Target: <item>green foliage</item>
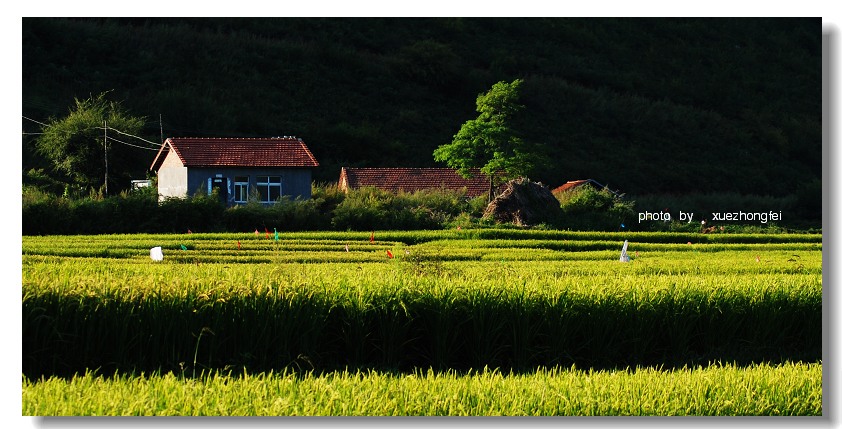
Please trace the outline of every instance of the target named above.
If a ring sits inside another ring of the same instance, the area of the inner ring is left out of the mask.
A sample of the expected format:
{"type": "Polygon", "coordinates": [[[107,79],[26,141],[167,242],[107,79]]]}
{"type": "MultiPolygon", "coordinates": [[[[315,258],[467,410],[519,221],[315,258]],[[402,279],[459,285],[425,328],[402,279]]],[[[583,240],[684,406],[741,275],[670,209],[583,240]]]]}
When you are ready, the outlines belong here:
{"type": "Polygon", "coordinates": [[[138,134],[144,125],[144,118],[130,116],[119,103],[107,100],[105,92],[83,100],[75,99],[75,105],[63,119],[51,118],[42,130],[42,134],[36,140],[37,152],[51,162],[55,171],[69,178],[72,184],[88,188],[98,188],[104,184],[106,156],[108,164],[109,187],[115,194],[129,186],[131,176],[130,172],[137,168],[132,164],[136,159],[136,150],[133,151],[121,144],[105,143],[105,127],[114,128],[129,134],[138,134]]]}
{"type": "Polygon", "coordinates": [[[258,230],[262,232],[266,230],[293,231],[328,229],[330,225],[329,213],[322,210],[323,201],[318,199],[298,200],[293,200],[287,197],[283,197],[273,204],[265,206],[259,203],[251,203],[241,206],[236,206],[226,209],[223,216],[224,230],[229,231],[249,231],[258,230]]]}
{"type": "Polygon", "coordinates": [[[252,198],[246,205],[224,207],[215,194],[208,195],[203,186],[190,198],[168,198],[158,204],[153,186],[107,198],[100,194],[79,198],[56,197],[31,187],[25,188],[23,195],[23,235],[149,232],[182,232],[188,230],[199,232],[274,230],[284,231],[347,230],[365,231],[391,229],[438,229],[449,226],[458,216],[470,224],[482,214],[483,198],[469,200],[460,192],[441,189],[395,194],[373,188],[350,191],[347,195],[335,185],[315,185],[311,199],[305,200],[282,198],[273,204],[263,204],[252,198]]]}
{"type": "Polygon", "coordinates": [[[519,104],[520,90],[523,80],[517,79],[510,83],[498,82],[487,92],[479,95],[476,100],[478,117],[465,123],[454,137],[452,143],[439,146],[433,153],[435,161],[445,162],[448,166],[456,169],[463,177],[470,177],[470,169],[478,168],[488,176],[500,175],[503,180],[526,176],[536,168],[538,163],[543,162],[534,145],[528,143],[522,138],[523,133],[515,125],[516,115],[524,109],[523,105],[519,104]]]}
{"type": "Polygon", "coordinates": [[[70,190],[70,186],[51,177],[41,168],[36,169],[34,168],[24,172],[22,181],[24,196],[24,204],[26,204],[27,198],[27,194],[34,195],[39,195],[46,197],[60,195],[69,196],[70,190]]]}
{"type": "Polygon", "coordinates": [[[634,207],[636,203],[624,199],[607,189],[598,190],[590,186],[584,185],[568,191],[555,194],[560,203],[562,210],[562,217],[558,225],[564,229],[583,230],[617,231],[622,229],[621,225],[628,225],[638,217],[634,207]]]}
{"type": "MultiPolygon", "coordinates": [[[[484,196],[468,199],[458,192],[438,190],[394,194],[374,189],[353,190],[347,194],[334,184],[314,186],[311,200],[297,200],[283,199],[274,205],[264,205],[253,200],[246,205],[224,208],[214,196],[207,196],[203,188],[192,197],[185,199],[167,199],[159,204],[153,187],[123,192],[119,195],[106,198],[100,194],[80,196],[80,190],[70,191],[66,197],[57,197],[41,190],[42,186],[31,184],[23,187],[22,230],[23,235],[150,232],[217,231],[250,231],[276,228],[280,231],[303,231],[318,230],[359,231],[407,229],[498,228],[505,226],[481,217],[487,204],[484,196]]],[[[789,221],[792,198],[757,197],[724,194],[677,197],[671,199],[642,197],[643,204],[615,197],[609,193],[586,190],[556,195],[564,212],[560,224],[543,226],[579,230],[612,231],[668,231],[698,233],[702,230],[698,217],[691,223],[677,221],[637,223],[637,211],[660,211],[651,207],[718,207],[717,201],[728,207],[751,207],[760,211],[784,209],[784,221],[789,221]]],[[[723,230],[715,233],[763,233],[807,231],[797,223],[772,224],[720,224],[723,230]]],[[[691,240],[696,242],[700,239],[694,235],[691,240]]]]}
{"type": "Polygon", "coordinates": [[[472,210],[462,193],[446,190],[424,190],[411,193],[400,192],[396,194],[370,187],[350,191],[343,201],[333,210],[331,224],[335,230],[361,230],[438,229],[463,212],[472,210]]]}
{"type": "Polygon", "coordinates": [[[68,234],[103,234],[149,232],[183,232],[189,229],[199,231],[220,231],[224,208],[216,197],[198,196],[184,199],[174,198],[167,199],[159,203],[152,187],[131,191],[125,191],[118,195],[105,198],[101,196],[77,199],[58,197],[52,197],[37,199],[24,199],[22,214],[22,234],[27,235],[68,234]]]}

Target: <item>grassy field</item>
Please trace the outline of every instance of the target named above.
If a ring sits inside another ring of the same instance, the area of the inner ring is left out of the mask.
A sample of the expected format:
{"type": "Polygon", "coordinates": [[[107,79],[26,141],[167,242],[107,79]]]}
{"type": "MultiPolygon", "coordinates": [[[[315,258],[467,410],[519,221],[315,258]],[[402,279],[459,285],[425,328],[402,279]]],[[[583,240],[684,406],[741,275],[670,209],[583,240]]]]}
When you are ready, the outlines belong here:
{"type": "Polygon", "coordinates": [[[663,416],[812,415],[821,413],[822,371],[820,364],[790,364],[775,366],[761,364],[748,367],[714,366],[662,371],[650,368],[611,371],[539,369],[527,374],[508,374],[486,369],[466,373],[423,371],[407,374],[398,374],[373,371],[342,371],[321,375],[280,373],[243,374],[235,376],[216,373],[200,379],[184,378],[169,373],[161,375],[104,377],[87,374],[67,380],[52,378],[38,382],[24,381],[22,414],[60,416],[84,415],[239,416],[477,416],[663,416]]]}
{"type": "Polygon", "coordinates": [[[822,244],[820,235],[617,233],[505,230],[351,232],[347,233],[206,234],[23,237],[23,415],[821,415],[822,244]],[[624,240],[629,239],[630,263],[617,261],[624,240]],[[149,249],[161,245],[165,260],[152,262],[149,249]],[[370,402],[354,404],[353,397],[371,398],[370,402]]]}

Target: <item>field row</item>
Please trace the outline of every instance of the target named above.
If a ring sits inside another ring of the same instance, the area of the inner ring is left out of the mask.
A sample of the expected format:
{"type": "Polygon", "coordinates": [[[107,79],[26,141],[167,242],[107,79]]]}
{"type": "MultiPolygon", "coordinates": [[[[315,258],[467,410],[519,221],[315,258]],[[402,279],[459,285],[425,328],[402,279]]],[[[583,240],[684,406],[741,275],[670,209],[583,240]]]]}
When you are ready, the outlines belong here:
{"type": "MultiPolygon", "coordinates": [[[[662,243],[685,244],[689,242],[703,244],[724,244],[728,243],[747,244],[804,243],[822,244],[822,234],[706,234],[650,232],[606,232],[506,229],[468,229],[460,230],[381,231],[361,232],[347,231],[277,232],[278,242],[308,241],[313,242],[367,242],[373,237],[375,242],[385,241],[411,245],[441,240],[515,240],[520,242],[527,240],[590,242],[593,241],[622,242],[626,240],[638,243],[662,243]]],[[[203,242],[218,241],[234,242],[238,241],[275,241],[275,232],[272,228],[248,233],[217,233],[89,235],[79,236],[71,235],[23,236],[24,245],[39,243],[52,243],[60,246],[84,243],[119,243],[124,246],[138,245],[142,248],[152,245],[177,244],[189,239],[203,242]]]]}
{"type": "MultiPolygon", "coordinates": [[[[293,368],[328,370],[350,366],[406,370],[417,367],[454,368],[500,367],[521,369],[539,366],[571,365],[601,367],[707,362],[711,360],[753,361],[790,359],[813,360],[821,358],[822,281],[820,273],[687,273],[679,264],[675,273],[626,270],[639,265],[616,262],[439,262],[356,264],[193,264],[81,263],[71,260],[25,263],[23,282],[24,338],[24,372],[29,375],[82,373],[86,368],[157,370],[244,367],[254,371],[293,368]]],[[[809,272],[817,269],[813,255],[805,255],[809,272]]],[[[764,264],[745,261],[746,268],[764,264]]]]}
{"type": "MultiPolygon", "coordinates": [[[[66,258],[82,259],[94,264],[113,264],[117,259],[147,266],[150,262],[150,248],[162,246],[165,264],[276,264],[299,263],[313,264],[332,263],[401,263],[415,266],[436,263],[479,261],[503,263],[521,261],[548,263],[555,261],[618,261],[623,241],[593,241],[534,239],[435,239],[431,232],[421,231],[425,240],[414,244],[397,241],[362,239],[360,235],[344,240],[321,238],[325,233],[313,233],[310,237],[299,234],[279,235],[279,239],[236,235],[189,234],[172,236],[139,236],[24,237],[22,251],[24,263],[39,262],[59,262],[66,258]]],[[[747,243],[683,244],[629,241],[628,251],[633,263],[624,265],[626,272],[667,273],[681,272],[701,274],[729,272],[790,273],[821,273],[822,243],[810,241],[784,241],[773,243],[747,243]]],[[[599,270],[616,270],[618,264],[599,266],[599,270]]],[[[443,237],[453,236],[453,231],[437,231],[443,237]]]]}
{"type": "Polygon", "coordinates": [[[169,373],[163,375],[102,377],[90,373],[70,379],[51,378],[35,382],[24,378],[22,401],[23,414],[45,416],[128,416],[132,415],[179,416],[573,416],[815,416],[822,415],[822,364],[753,365],[745,368],[727,365],[661,371],[648,368],[610,371],[541,369],[525,373],[504,374],[494,370],[480,370],[467,373],[420,371],[404,375],[372,371],[341,371],[323,375],[280,373],[225,375],[216,372],[198,379],[186,378],[169,373]]]}

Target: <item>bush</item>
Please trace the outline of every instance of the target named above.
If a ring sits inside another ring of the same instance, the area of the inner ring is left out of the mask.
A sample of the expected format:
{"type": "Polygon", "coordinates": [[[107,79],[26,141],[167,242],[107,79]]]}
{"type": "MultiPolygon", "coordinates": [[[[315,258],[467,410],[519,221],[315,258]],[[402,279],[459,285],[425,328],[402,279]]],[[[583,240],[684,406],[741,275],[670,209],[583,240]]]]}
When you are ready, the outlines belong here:
{"type": "Polygon", "coordinates": [[[320,205],[324,202],[312,199],[304,200],[294,200],[284,197],[271,205],[265,205],[255,202],[240,206],[236,206],[226,209],[223,215],[225,230],[230,231],[275,230],[286,231],[318,230],[330,227],[329,216],[320,210],[320,205]]]}
{"type": "Polygon", "coordinates": [[[466,212],[474,214],[476,211],[471,201],[461,192],[446,190],[422,190],[410,193],[400,192],[396,194],[370,187],[349,191],[342,202],[338,204],[332,214],[331,225],[335,230],[434,229],[443,228],[454,219],[466,212]]]}
{"type": "MultiPolygon", "coordinates": [[[[23,194],[23,235],[62,234],[165,233],[201,232],[270,230],[289,231],[324,230],[414,230],[468,227],[472,228],[493,226],[495,222],[481,218],[487,202],[485,196],[467,198],[463,192],[440,189],[393,193],[372,187],[344,192],[335,185],[314,185],[311,199],[303,200],[283,198],[273,205],[264,205],[258,202],[226,208],[214,194],[206,195],[200,192],[189,198],[169,198],[159,202],[154,187],[124,192],[118,196],[106,197],[96,194],[77,199],[54,196],[33,187],[25,187],[23,194]]],[[[622,222],[633,218],[632,205],[609,194],[585,189],[567,197],[562,207],[565,213],[561,228],[613,230],[622,222]]]]}
{"type": "Polygon", "coordinates": [[[597,190],[590,186],[582,186],[572,190],[556,194],[562,209],[562,214],[558,227],[576,230],[593,230],[608,231],[622,229],[621,225],[626,225],[634,219],[636,215],[633,201],[628,201],[606,189],[597,190]]]}
{"type": "Polygon", "coordinates": [[[22,210],[22,235],[69,234],[73,232],[71,230],[75,224],[73,213],[70,207],[70,201],[65,198],[55,198],[45,199],[41,199],[34,201],[28,201],[24,198],[22,210]]]}

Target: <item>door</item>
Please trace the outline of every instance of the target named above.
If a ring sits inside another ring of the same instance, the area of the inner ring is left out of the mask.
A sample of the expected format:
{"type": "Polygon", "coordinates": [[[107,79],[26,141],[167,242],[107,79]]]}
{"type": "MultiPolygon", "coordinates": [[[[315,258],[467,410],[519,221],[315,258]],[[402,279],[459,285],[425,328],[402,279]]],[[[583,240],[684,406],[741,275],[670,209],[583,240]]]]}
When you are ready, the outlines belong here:
{"type": "Polygon", "coordinates": [[[223,204],[227,205],[228,201],[228,189],[227,182],[226,178],[217,176],[212,179],[212,192],[216,192],[220,200],[223,204]]]}

